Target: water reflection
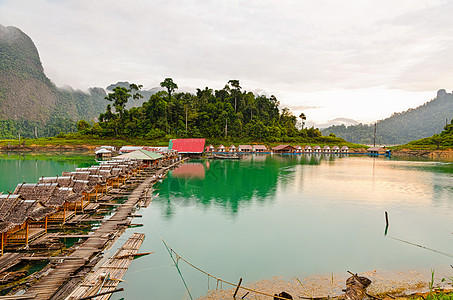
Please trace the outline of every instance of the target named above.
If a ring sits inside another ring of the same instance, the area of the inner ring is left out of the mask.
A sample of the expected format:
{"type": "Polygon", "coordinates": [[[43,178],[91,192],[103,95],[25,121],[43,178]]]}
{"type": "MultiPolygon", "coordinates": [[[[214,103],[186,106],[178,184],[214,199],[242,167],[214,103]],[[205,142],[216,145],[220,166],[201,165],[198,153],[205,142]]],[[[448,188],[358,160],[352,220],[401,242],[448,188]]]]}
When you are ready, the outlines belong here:
{"type": "Polygon", "coordinates": [[[14,152],[10,152],[0,154],[0,193],[2,192],[13,191],[18,183],[27,182],[33,183],[38,181],[41,176],[54,176],[61,175],[62,172],[75,170],[76,167],[90,166],[96,163],[94,157],[90,155],[77,154],[61,153],[56,152],[50,153],[42,153],[34,154],[14,152]]]}
{"type": "Polygon", "coordinates": [[[285,185],[294,181],[294,167],[298,165],[319,165],[321,160],[334,161],[338,156],[316,154],[308,155],[276,155],[272,156],[266,155],[249,155],[240,160],[205,160],[193,161],[184,164],[170,173],[167,179],[158,187],[160,196],[154,202],[165,204],[165,214],[168,218],[174,213],[177,206],[189,206],[194,203],[201,204],[206,208],[211,206],[222,207],[233,215],[237,214],[241,205],[245,206],[253,200],[259,203],[272,202],[278,185],[285,185]]]}
{"type": "Polygon", "coordinates": [[[205,177],[205,169],[204,164],[200,163],[186,163],[181,165],[176,169],[172,172],[172,177],[175,178],[179,178],[198,179],[204,179],[205,177]]]}

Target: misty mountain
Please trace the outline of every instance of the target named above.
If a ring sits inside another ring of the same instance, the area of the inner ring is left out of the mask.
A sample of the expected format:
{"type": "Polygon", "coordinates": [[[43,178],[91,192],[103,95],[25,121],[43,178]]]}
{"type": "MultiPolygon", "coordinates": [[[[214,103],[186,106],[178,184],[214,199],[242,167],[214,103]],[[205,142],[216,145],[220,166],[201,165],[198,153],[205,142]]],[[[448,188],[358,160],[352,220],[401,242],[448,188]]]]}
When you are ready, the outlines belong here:
{"type": "Polygon", "coordinates": [[[39,136],[57,134],[61,131],[75,130],[75,122],[80,119],[92,120],[98,117],[101,112],[105,111],[106,103],[105,97],[107,93],[101,88],[91,88],[86,92],[69,88],[57,88],[45,74],[38,51],[31,38],[16,27],[0,25],[0,122],[0,137],[15,137],[21,131],[22,136],[32,136],[29,127],[37,127],[39,136]]]}
{"type": "MultiPolygon", "coordinates": [[[[415,140],[431,136],[442,132],[446,122],[450,123],[450,121],[453,117],[453,93],[447,93],[443,88],[437,92],[437,97],[416,108],[411,108],[406,111],[392,114],[389,118],[377,121],[376,136],[376,143],[381,144],[403,144],[415,140]]],[[[321,130],[324,135],[333,133],[337,136],[345,139],[350,142],[368,144],[372,144],[374,135],[374,124],[369,125],[365,124],[350,125],[352,126],[338,125],[329,127],[321,130]]]]}
{"type": "Polygon", "coordinates": [[[325,123],[318,123],[307,121],[306,124],[307,127],[311,127],[312,126],[316,128],[320,128],[321,129],[330,127],[336,125],[343,125],[347,126],[352,125],[356,125],[360,122],[354,119],[347,118],[341,117],[339,117],[331,120],[329,120],[325,123]]]}

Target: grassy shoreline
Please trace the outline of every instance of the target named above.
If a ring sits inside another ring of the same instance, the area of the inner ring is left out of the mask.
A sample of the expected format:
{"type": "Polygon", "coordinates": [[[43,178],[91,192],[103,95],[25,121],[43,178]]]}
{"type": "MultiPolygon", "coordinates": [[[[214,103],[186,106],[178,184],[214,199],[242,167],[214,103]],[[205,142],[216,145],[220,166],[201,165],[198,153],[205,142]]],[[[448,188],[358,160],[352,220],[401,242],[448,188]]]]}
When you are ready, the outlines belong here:
{"type": "MultiPolygon", "coordinates": [[[[60,151],[69,150],[83,150],[92,151],[95,147],[105,145],[110,145],[119,147],[127,145],[141,145],[164,146],[168,146],[169,140],[152,140],[133,138],[104,138],[104,139],[81,136],[68,135],[67,137],[52,137],[33,139],[24,139],[0,140],[0,151],[10,150],[31,151],[40,149],[60,151]]],[[[224,146],[244,144],[263,144],[272,147],[282,144],[299,145],[303,146],[308,145],[313,146],[317,145],[322,146],[327,145],[332,146],[336,145],[340,147],[345,145],[352,149],[366,149],[366,145],[355,144],[336,139],[330,139],[327,137],[316,139],[314,138],[309,140],[297,142],[264,142],[248,140],[236,140],[210,139],[206,138],[206,145],[212,144],[216,146],[223,144],[224,146]]]]}

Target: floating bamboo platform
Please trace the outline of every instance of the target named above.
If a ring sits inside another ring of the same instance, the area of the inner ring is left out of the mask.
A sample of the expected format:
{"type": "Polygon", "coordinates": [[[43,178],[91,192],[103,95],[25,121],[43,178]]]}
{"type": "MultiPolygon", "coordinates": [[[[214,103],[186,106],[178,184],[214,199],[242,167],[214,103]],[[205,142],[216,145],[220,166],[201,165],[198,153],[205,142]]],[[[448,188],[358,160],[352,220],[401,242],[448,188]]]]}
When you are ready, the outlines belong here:
{"type": "Polygon", "coordinates": [[[27,256],[29,254],[23,253],[5,253],[1,256],[0,263],[0,273],[5,271],[15,265],[19,263],[23,257],[27,256]]]}
{"type": "MultiPolygon", "coordinates": [[[[73,300],[104,293],[114,291],[129,267],[138,251],[145,237],[144,233],[134,233],[117,252],[93,273],[88,276],[81,285],[72,292],[69,297],[65,298],[68,300],[73,300]]],[[[97,296],[96,299],[103,300],[103,299],[107,300],[112,294],[104,294],[106,295],[97,296]]]]}
{"type": "MultiPolygon", "coordinates": [[[[120,206],[112,217],[104,221],[96,231],[82,244],[73,252],[70,255],[73,259],[66,259],[51,270],[48,274],[27,290],[26,295],[31,295],[36,294],[36,299],[61,299],[62,294],[68,295],[73,290],[73,286],[68,287],[64,287],[64,284],[80,270],[85,267],[86,263],[97,256],[108,245],[106,244],[120,234],[130,223],[128,216],[132,214],[145,189],[149,187],[153,181],[151,176],[141,183],[128,197],[127,201],[120,206]]],[[[169,167],[158,170],[158,174],[166,171],[169,167]]]]}

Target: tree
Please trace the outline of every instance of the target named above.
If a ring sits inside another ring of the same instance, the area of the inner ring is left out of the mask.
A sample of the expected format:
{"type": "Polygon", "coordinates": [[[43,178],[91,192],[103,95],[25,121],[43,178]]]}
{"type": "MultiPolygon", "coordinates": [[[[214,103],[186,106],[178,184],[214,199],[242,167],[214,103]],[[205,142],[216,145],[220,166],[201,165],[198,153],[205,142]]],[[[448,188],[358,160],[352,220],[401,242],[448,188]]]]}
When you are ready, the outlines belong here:
{"type": "MultiPolygon", "coordinates": [[[[161,85],[159,86],[166,88],[168,93],[168,102],[166,103],[170,104],[171,100],[171,95],[173,91],[175,91],[178,87],[176,83],[174,83],[172,78],[165,78],[165,80],[159,84],[161,85]]],[[[169,133],[168,119],[168,113],[166,109],[165,113],[166,121],[166,126],[167,134],[169,133]]]]}
{"type": "Polygon", "coordinates": [[[302,129],[303,129],[305,124],[306,118],[305,114],[303,113],[302,112],[299,116],[299,117],[301,120],[302,129]]]}
{"type": "Polygon", "coordinates": [[[85,120],[79,120],[77,123],[77,130],[79,133],[83,133],[87,130],[91,128],[90,124],[85,120]]]}
{"type": "Polygon", "coordinates": [[[437,150],[441,149],[440,148],[440,146],[442,141],[442,137],[438,134],[434,134],[431,138],[432,142],[437,146],[437,150]]]}
{"type": "Polygon", "coordinates": [[[165,78],[165,80],[159,84],[161,85],[159,86],[166,88],[169,96],[169,103],[171,100],[171,96],[172,92],[179,88],[178,87],[176,83],[174,83],[172,78],[165,78]]]}
{"type": "Polygon", "coordinates": [[[237,95],[241,88],[239,82],[239,80],[229,80],[228,83],[233,87],[235,92],[234,91],[235,107],[235,112],[237,112],[237,95]]]}
{"type": "MultiPolygon", "coordinates": [[[[107,100],[113,102],[114,108],[115,106],[115,111],[119,114],[119,118],[122,125],[124,126],[124,111],[129,98],[138,99],[143,97],[139,92],[143,85],[137,85],[133,83],[129,85],[129,89],[122,87],[115,87],[112,93],[110,93],[104,98],[107,100]]],[[[109,110],[109,107],[106,109],[109,110]]]]}

